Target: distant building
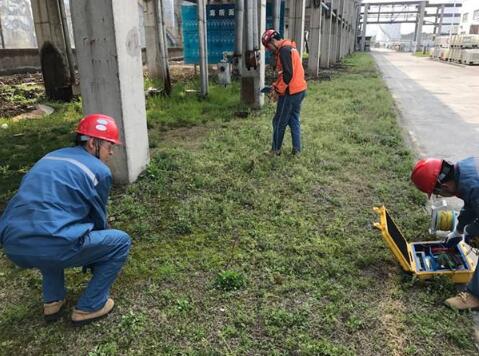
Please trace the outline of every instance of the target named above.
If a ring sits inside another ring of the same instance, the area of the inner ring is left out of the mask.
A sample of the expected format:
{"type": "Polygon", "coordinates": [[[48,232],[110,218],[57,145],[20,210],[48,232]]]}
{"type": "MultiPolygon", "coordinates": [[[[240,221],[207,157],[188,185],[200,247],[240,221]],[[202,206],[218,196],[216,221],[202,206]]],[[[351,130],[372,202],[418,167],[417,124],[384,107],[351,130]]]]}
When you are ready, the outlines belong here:
{"type": "Polygon", "coordinates": [[[461,14],[459,29],[459,34],[479,34],[479,0],[463,0],[463,4],[461,14]]]}

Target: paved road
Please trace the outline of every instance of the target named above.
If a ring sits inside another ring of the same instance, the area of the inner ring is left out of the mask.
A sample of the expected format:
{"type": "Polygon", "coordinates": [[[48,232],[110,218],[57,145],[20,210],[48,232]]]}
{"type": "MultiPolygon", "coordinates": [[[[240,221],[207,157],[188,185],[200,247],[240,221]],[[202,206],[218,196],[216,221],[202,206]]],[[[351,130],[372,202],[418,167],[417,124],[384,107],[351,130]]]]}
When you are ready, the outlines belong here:
{"type": "Polygon", "coordinates": [[[473,155],[479,156],[479,66],[462,66],[433,61],[428,58],[421,58],[413,56],[409,53],[402,53],[390,51],[373,51],[372,54],[382,73],[384,78],[394,97],[401,113],[403,125],[408,132],[420,157],[431,156],[449,159],[453,161],[473,155]]]}

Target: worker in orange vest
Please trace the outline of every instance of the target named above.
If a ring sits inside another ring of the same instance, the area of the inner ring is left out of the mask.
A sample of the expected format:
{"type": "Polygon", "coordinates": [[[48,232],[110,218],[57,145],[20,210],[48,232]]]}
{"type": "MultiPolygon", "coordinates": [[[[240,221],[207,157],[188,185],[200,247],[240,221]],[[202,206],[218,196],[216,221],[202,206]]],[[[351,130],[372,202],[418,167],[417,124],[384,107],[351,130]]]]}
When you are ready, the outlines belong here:
{"type": "Polygon", "coordinates": [[[272,148],[270,152],[274,155],[280,155],[286,126],[290,127],[291,131],[293,148],[292,152],[294,156],[301,152],[301,139],[300,114],[301,104],[305,96],[307,84],[304,78],[304,70],[302,64],[302,60],[294,42],[284,39],[275,29],[267,29],[262,36],[262,43],[266,48],[274,53],[276,66],[276,70],[278,75],[277,79],[272,86],[271,96],[275,101],[277,98],[277,106],[276,113],[273,119],[273,131],[272,148]]]}

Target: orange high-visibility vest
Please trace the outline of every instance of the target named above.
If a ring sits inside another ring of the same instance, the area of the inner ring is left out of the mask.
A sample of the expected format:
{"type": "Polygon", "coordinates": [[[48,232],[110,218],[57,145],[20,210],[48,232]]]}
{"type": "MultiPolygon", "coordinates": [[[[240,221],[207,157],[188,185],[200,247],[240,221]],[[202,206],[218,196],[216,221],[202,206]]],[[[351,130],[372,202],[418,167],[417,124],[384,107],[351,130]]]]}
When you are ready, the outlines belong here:
{"type": "Polygon", "coordinates": [[[279,46],[275,53],[276,59],[276,69],[278,73],[278,77],[276,81],[273,85],[274,88],[279,95],[285,95],[289,88],[289,94],[292,95],[303,91],[307,89],[307,84],[304,78],[304,71],[299,53],[296,48],[296,44],[294,42],[287,40],[283,40],[279,42],[279,46]],[[291,46],[292,48],[291,54],[292,66],[293,73],[292,74],[292,78],[288,85],[283,81],[283,68],[279,57],[279,53],[280,49],[285,46],[291,46]]]}

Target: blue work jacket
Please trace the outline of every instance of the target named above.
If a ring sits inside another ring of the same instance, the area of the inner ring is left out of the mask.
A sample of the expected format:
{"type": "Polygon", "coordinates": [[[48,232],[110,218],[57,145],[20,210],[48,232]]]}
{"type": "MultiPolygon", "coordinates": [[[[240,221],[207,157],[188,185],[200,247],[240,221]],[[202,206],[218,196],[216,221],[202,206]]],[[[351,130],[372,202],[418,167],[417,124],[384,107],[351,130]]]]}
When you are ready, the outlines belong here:
{"type": "Polygon", "coordinates": [[[80,146],[58,149],[48,154],[38,161],[24,177],[17,192],[8,204],[0,220],[0,243],[7,254],[30,256],[55,257],[61,258],[64,252],[79,245],[86,234],[93,230],[107,229],[107,212],[106,208],[112,180],[111,172],[107,165],[80,146]]]}
{"type": "Polygon", "coordinates": [[[479,235],[479,158],[470,157],[456,163],[455,168],[455,180],[458,193],[456,195],[464,201],[464,205],[458,217],[458,223],[457,228],[459,231],[463,231],[464,227],[467,226],[467,233],[472,236],[476,236],[479,235]]]}

